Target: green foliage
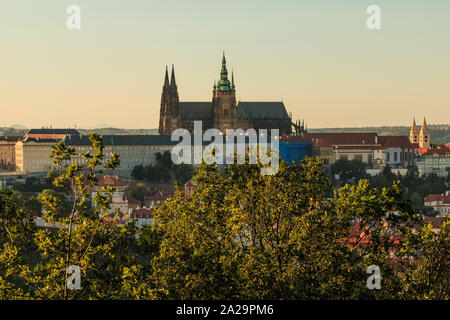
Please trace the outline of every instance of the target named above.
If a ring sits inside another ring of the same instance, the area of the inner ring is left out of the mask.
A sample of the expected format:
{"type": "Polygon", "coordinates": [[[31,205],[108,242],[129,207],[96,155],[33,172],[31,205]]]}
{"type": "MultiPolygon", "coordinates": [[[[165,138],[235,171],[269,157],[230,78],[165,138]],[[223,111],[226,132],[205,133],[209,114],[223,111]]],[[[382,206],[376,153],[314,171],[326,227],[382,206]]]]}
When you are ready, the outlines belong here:
{"type": "Polygon", "coordinates": [[[156,156],[156,165],[148,165],[146,166],[138,165],[133,168],[131,175],[134,179],[141,181],[145,180],[151,182],[161,182],[165,183],[176,180],[184,184],[186,182],[192,178],[192,166],[183,164],[179,165],[175,165],[172,163],[171,156],[170,152],[167,151],[162,154],[157,152],[156,156]]]}
{"type": "MultiPolygon", "coordinates": [[[[281,163],[278,173],[273,176],[260,176],[258,166],[234,165],[224,168],[202,165],[194,179],[198,187],[186,202],[179,190],[172,200],[158,210],[157,219],[158,228],[164,232],[159,254],[154,258],[155,284],[167,299],[342,299],[397,298],[397,292],[405,289],[404,273],[400,273],[393,265],[392,254],[396,253],[396,244],[394,234],[403,235],[411,231],[416,216],[408,204],[402,201],[402,190],[397,182],[378,193],[365,179],[353,186],[348,185],[336,191],[333,201],[324,197],[329,189],[328,180],[321,172],[321,160],[308,158],[303,161],[301,166],[281,163]],[[368,290],[366,286],[366,268],[373,264],[378,265],[383,273],[382,290],[368,290]],[[360,232],[353,233],[354,221],[359,221],[360,232]]],[[[422,258],[418,250],[414,255],[416,259],[408,268],[414,269],[422,258]]],[[[448,298],[448,286],[441,292],[448,298]]],[[[421,295],[422,299],[437,297],[421,295]]]]}
{"type": "Polygon", "coordinates": [[[65,195],[52,189],[44,189],[37,197],[37,199],[40,203],[41,207],[44,211],[48,211],[52,214],[54,214],[54,218],[61,218],[68,217],[71,211],[71,204],[67,200],[65,195]]]}
{"type": "MultiPolygon", "coordinates": [[[[193,178],[196,188],[188,199],[179,187],[172,198],[155,212],[155,224],[137,229],[132,221],[123,225],[116,225],[107,220],[112,188],[105,188],[94,196],[95,209],[86,207],[89,187],[96,184],[98,174],[103,168],[117,165],[118,157],[105,161],[101,137],[92,135],[95,152],[85,154],[86,166],[71,163],[70,158],[77,151],[60,144],[55,146],[53,158],[58,170],[53,183],[66,191],[72,205],[66,215],[58,214],[65,203],[58,193],[46,191],[39,198],[45,211],[44,219],[47,223],[60,224],[61,228],[35,230],[30,209],[25,211],[25,200],[17,192],[0,190],[0,299],[449,299],[449,222],[436,232],[423,224],[404,196],[399,180],[379,190],[364,179],[331,192],[330,181],[322,171],[323,159],[306,157],[300,165],[282,162],[276,175],[260,175],[261,164],[219,166],[202,164],[193,178]],[[82,290],[67,290],[66,271],[69,265],[78,265],[82,273],[82,290]],[[366,287],[367,269],[371,265],[379,265],[382,277],[381,290],[370,290],[366,287]]],[[[406,178],[411,182],[418,178],[412,168],[406,178]]],[[[382,177],[390,176],[387,170],[382,177]]]]}
{"type": "Polygon", "coordinates": [[[136,199],[141,201],[141,202],[145,201],[145,197],[147,192],[147,190],[144,184],[138,184],[136,188],[135,189],[131,191],[131,196],[136,199]]]}
{"type": "Polygon", "coordinates": [[[136,180],[141,180],[139,181],[145,180],[145,176],[146,172],[144,166],[142,165],[138,165],[134,167],[131,173],[131,176],[136,180]]]}
{"type": "Polygon", "coordinates": [[[430,194],[439,194],[444,192],[448,189],[446,185],[447,178],[443,178],[433,174],[423,176],[419,176],[419,172],[417,166],[409,165],[405,176],[394,174],[389,165],[385,166],[381,172],[375,176],[371,177],[365,173],[364,164],[357,160],[350,161],[341,159],[331,165],[332,181],[335,188],[348,184],[352,185],[357,184],[360,179],[368,179],[372,187],[376,188],[380,194],[384,188],[389,187],[398,180],[403,192],[403,199],[410,201],[415,211],[428,216],[435,216],[437,213],[432,208],[424,206],[424,197],[430,194]],[[336,175],[340,178],[336,180],[334,177],[336,175]]]}
{"type": "Polygon", "coordinates": [[[432,299],[449,300],[450,276],[450,261],[449,257],[450,247],[450,222],[446,221],[442,226],[439,233],[433,232],[431,224],[422,226],[415,233],[408,231],[405,235],[405,240],[396,252],[398,254],[397,259],[403,262],[399,276],[401,284],[398,293],[398,298],[405,299],[420,299],[427,300],[432,299]]]}
{"type": "Polygon", "coordinates": [[[366,165],[361,161],[356,159],[349,161],[344,159],[340,159],[331,165],[331,173],[333,178],[336,174],[339,178],[340,185],[344,185],[348,183],[354,183],[359,180],[367,178],[366,170],[366,165]]]}

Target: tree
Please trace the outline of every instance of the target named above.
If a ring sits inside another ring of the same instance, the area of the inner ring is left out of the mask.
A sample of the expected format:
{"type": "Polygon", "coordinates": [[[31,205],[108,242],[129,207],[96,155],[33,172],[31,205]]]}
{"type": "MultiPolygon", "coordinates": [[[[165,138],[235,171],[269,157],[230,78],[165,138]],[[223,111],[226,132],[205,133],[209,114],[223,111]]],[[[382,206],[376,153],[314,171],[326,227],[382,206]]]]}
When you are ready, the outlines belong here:
{"type": "Polygon", "coordinates": [[[192,175],[193,167],[190,165],[183,164],[175,166],[175,170],[174,175],[176,180],[178,180],[181,184],[185,184],[188,181],[192,179],[192,175]]]}
{"type": "Polygon", "coordinates": [[[447,184],[450,184],[450,167],[447,167],[446,169],[447,173],[446,180],[447,184]]]}
{"type": "Polygon", "coordinates": [[[68,217],[71,212],[71,204],[67,200],[65,195],[52,189],[44,189],[37,197],[37,199],[40,203],[43,210],[45,211],[49,210],[54,213],[56,218],[68,217]]]}
{"type": "Polygon", "coordinates": [[[336,191],[332,200],[326,197],[329,188],[328,179],[323,175],[322,160],[307,157],[300,165],[281,162],[278,173],[272,176],[262,176],[259,172],[260,165],[232,165],[222,168],[212,165],[201,165],[194,177],[197,188],[189,199],[184,199],[183,194],[179,189],[169,202],[156,211],[156,222],[163,235],[159,252],[152,262],[154,269],[153,283],[166,299],[324,299],[395,298],[397,292],[404,283],[392,263],[392,255],[396,253],[396,237],[411,229],[415,216],[410,206],[402,200],[402,190],[397,182],[378,193],[365,179],[353,186],[348,185],[336,191]],[[366,286],[367,266],[377,264],[383,271],[383,284],[381,290],[368,290],[366,286]]]}
{"type": "Polygon", "coordinates": [[[33,236],[36,230],[31,210],[26,210],[22,196],[15,191],[0,189],[0,299],[6,299],[27,298],[28,295],[25,288],[20,288],[16,285],[20,280],[19,274],[21,265],[24,264],[26,255],[34,250],[33,236]]]}
{"type": "Polygon", "coordinates": [[[145,197],[147,192],[147,189],[144,184],[141,183],[137,185],[135,189],[131,191],[131,196],[136,199],[141,201],[141,202],[145,201],[145,197]]]}
{"type": "Polygon", "coordinates": [[[85,205],[89,186],[94,186],[102,169],[113,167],[119,162],[116,156],[105,159],[101,138],[95,135],[91,137],[94,152],[85,154],[86,166],[72,163],[70,159],[76,151],[60,142],[56,145],[53,155],[58,174],[54,182],[72,198],[69,214],[61,218],[57,213],[62,205],[55,194],[49,191],[42,203],[46,209],[43,219],[50,224],[58,224],[59,228],[36,230],[30,211],[24,210],[24,200],[18,192],[0,190],[0,298],[59,299],[399,299],[449,299],[449,225],[447,221],[436,234],[430,226],[424,226],[421,218],[405,199],[399,181],[378,190],[365,179],[330,192],[330,184],[322,169],[323,159],[305,157],[301,164],[280,162],[278,171],[272,175],[260,175],[262,164],[200,165],[193,178],[196,188],[188,199],[178,187],[173,197],[154,212],[155,224],[137,229],[133,221],[118,226],[108,213],[111,188],[105,188],[94,197],[95,209],[85,205]],[[67,290],[67,265],[78,265],[82,273],[82,290],[67,290]],[[381,271],[381,290],[369,290],[366,285],[367,267],[377,265],[381,271]]]}
{"type": "Polygon", "coordinates": [[[398,273],[402,284],[398,293],[398,297],[402,299],[431,299],[448,300],[450,287],[450,221],[445,221],[440,229],[438,233],[433,232],[431,224],[418,226],[415,233],[410,230],[405,234],[405,241],[401,243],[401,250],[397,251],[399,255],[397,259],[403,262],[402,267],[402,272],[398,273]]]}
{"type": "Polygon", "coordinates": [[[164,168],[169,169],[169,170],[173,168],[173,163],[171,157],[171,153],[168,151],[163,152],[165,153],[157,153],[156,156],[156,163],[163,167],[164,168]]]}
{"type": "MultiPolygon", "coordinates": [[[[133,295],[132,286],[139,274],[141,268],[132,252],[136,246],[136,228],[133,222],[119,226],[107,222],[112,187],[105,187],[96,194],[93,200],[95,207],[86,206],[90,188],[96,184],[98,174],[101,174],[103,169],[114,169],[119,163],[118,155],[112,154],[107,159],[103,152],[104,147],[101,137],[97,135],[90,135],[93,150],[83,154],[86,166],[71,162],[71,157],[76,153],[75,149],[67,146],[61,141],[54,146],[52,156],[58,175],[53,181],[55,186],[66,191],[72,205],[68,213],[63,216],[58,215],[63,205],[61,199],[52,191],[48,191],[40,198],[46,210],[42,219],[54,228],[35,231],[27,238],[32,240],[37,249],[34,253],[34,263],[30,263],[14,252],[20,252],[17,246],[11,248],[1,257],[7,268],[5,274],[13,275],[21,284],[22,295],[37,299],[93,299],[126,297],[133,295]],[[68,290],[67,282],[68,278],[67,270],[70,265],[76,265],[82,270],[82,290],[68,290]]],[[[0,284],[7,287],[11,282],[5,283],[3,277],[0,284]]],[[[151,291],[141,291],[151,297],[151,291]]],[[[16,231],[11,239],[19,236],[16,231]]]]}
{"type": "Polygon", "coordinates": [[[338,175],[341,186],[347,184],[347,183],[352,184],[366,177],[367,175],[365,170],[366,168],[366,164],[359,160],[355,159],[350,161],[344,159],[340,159],[331,165],[331,172],[332,176],[338,175]]]}
{"type": "Polygon", "coordinates": [[[135,180],[139,180],[140,181],[145,179],[146,175],[146,171],[143,165],[138,165],[134,167],[131,173],[131,175],[135,180]]]}

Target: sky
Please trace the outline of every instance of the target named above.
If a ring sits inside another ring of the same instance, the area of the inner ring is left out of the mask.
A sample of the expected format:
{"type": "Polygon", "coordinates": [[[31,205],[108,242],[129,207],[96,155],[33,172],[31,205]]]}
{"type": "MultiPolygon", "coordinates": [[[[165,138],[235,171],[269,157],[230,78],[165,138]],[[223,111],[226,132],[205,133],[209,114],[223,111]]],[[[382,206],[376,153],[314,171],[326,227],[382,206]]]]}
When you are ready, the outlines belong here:
{"type": "Polygon", "coordinates": [[[0,0],[0,126],[19,124],[29,127],[90,127],[102,124],[124,128],[157,128],[165,66],[174,64],[180,101],[211,101],[213,83],[219,76],[222,52],[226,53],[229,71],[234,70],[237,98],[242,101],[283,101],[295,119],[302,118],[310,128],[333,127],[350,127],[410,125],[414,116],[420,123],[424,116],[429,124],[450,123],[450,0],[221,0],[0,0]],[[81,30],[69,30],[65,24],[69,16],[66,12],[68,5],[78,5],[81,10],[81,30]],[[381,10],[381,30],[368,30],[366,8],[377,4],[381,10]]]}

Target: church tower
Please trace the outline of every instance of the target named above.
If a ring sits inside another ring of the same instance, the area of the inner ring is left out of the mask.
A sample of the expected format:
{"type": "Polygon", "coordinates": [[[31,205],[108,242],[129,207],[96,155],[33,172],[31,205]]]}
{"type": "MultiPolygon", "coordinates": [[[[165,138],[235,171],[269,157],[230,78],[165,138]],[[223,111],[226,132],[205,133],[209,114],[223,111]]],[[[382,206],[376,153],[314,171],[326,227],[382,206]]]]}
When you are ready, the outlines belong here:
{"type": "Polygon", "coordinates": [[[180,128],[181,117],[180,116],[179,97],[175,77],[174,65],[172,65],[172,69],[170,85],[170,96],[171,114],[170,133],[179,128],[180,128]]]}
{"type": "Polygon", "coordinates": [[[430,134],[425,118],[424,118],[422,126],[419,133],[419,147],[425,149],[429,149],[431,144],[430,138],[430,134]]]}
{"type": "Polygon", "coordinates": [[[172,65],[171,81],[169,82],[168,70],[166,65],[165,77],[161,99],[160,116],[159,130],[159,134],[171,134],[171,132],[178,128],[180,124],[179,103],[179,99],[177,87],[176,83],[175,78],[174,66],[172,65]]]}
{"type": "Polygon", "coordinates": [[[158,129],[159,134],[167,134],[167,133],[170,129],[168,128],[169,114],[171,113],[170,106],[170,87],[167,67],[166,65],[165,77],[161,99],[160,116],[159,131],[158,129]]]}
{"type": "Polygon", "coordinates": [[[232,74],[232,82],[229,81],[228,76],[228,71],[226,65],[225,53],[223,53],[222,66],[220,74],[220,80],[214,84],[212,101],[213,105],[213,126],[226,134],[226,129],[237,128],[237,114],[236,95],[234,81],[234,74],[232,74]]]}
{"type": "Polygon", "coordinates": [[[413,119],[413,123],[410,129],[410,135],[409,133],[410,139],[411,144],[417,144],[419,143],[418,136],[419,132],[416,125],[415,118],[413,119]]]}

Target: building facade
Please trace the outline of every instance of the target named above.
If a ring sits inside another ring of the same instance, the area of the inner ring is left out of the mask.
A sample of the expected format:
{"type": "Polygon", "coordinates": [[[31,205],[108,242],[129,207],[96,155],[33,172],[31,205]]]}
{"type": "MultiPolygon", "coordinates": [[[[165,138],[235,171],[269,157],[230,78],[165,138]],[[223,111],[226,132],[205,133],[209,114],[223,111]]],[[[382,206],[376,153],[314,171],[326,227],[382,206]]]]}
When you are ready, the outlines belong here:
{"type": "Polygon", "coordinates": [[[216,128],[225,133],[227,129],[247,129],[252,128],[256,130],[265,129],[279,129],[281,134],[291,134],[293,125],[291,117],[287,112],[283,102],[237,102],[236,97],[236,90],[233,73],[230,81],[228,77],[228,73],[225,55],[223,55],[221,72],[219,81],[214,83],[211,102],[180,102],[175,77],[174,69],[172,65],[171,79],[169,83],[168,71],[166,66],[166,71],[161,100],[159,134],[164,135],[169,135],[175,130],[179,128],[183,128],[193,132],[194,128],[194,121],[202,121],[202,127],[204,131],[210,128],[216,128]]]}
{"type": "Polygon", "coordinates": [[[445,217],[449,215],[450,213],[450,191],[446,191],[445,193],[441,194],[431,194],[425,197],[424,200],[424,205],[430,207],[431,207],[436,211],[437,211],[440,217],[445,217]]]}
{"type": "Polygon", "coordinates": [[[325,159],[325,165],[330,165],[341,159],[348,160],[359,160],[366,164],[368,168],[377,168],[389,165],[394,168],[399,168],[406,167],[414,162],[414,147],[409,141],[407,136],[378,136],[377,132],[369,133],[312,133],[308,132],[298,136],[287,136],[281,138],[281,142],[310,142],[312,145],[312,155],[325,159]]]}
{"type": "Polygon", "coordinates": [[[51,147],[57,143],[57,140],[53,139],[26,138],[26,139],[17,142],[15,146],[16,162],[16,170],[23,173],[31,173],[48,172],[51,168],[51,161],[50,156],[52,151],[51,147]]]}
{"type": "Polygon", "coordinates": [[[0,136],[0,170],[15,170],[15,165],[16,161],[15,156],[15,146],[17,142],[18,141],[22,139],[22,137],[16,136],[0,136]]]}
{"type": "Polygon", "coordinates": [[[389,165],[391,168],[406,167],[414,163],[414,147],[409,140],[407,136],[379,136],[378,139],[382,147],[385,152],[385,163],[389,165]]]}
{"type": "Polygon", "coordinates": [[[447,168],[450,168],[450,148],[430,148],[425,153],[424,151],[417,162],[418,169],[421,175],[435,174],[441,177],[446,177],[448,173],[447,168]]]}
{"type": "MultiPolygon", "coordinates": [[[[128,175],[135,166],[140,165],[156,164],[156,154],[165,152],[170,150],[177,142],[172,142],[170,136],[150,135],[103,135],[105,162],[110,158],[112,153],[119,154],[120,166],[114,170],[117,173],[128,175]]],[[[29,173],[48,172],[52,167],[50,155],[52,151],[52,146],[61,140],[67,145],[75,148],[77,152],[72,158],[72,162],[80,164],[85,164],[85,159],[83,159],[83,154],[88,151],[93,151],[91,142],[88,136],[79,134],[73,135],[66,135],[61,139],[44,139],[27,137],[22,140],[17,142],[15,146],[16,164],[16,170],[23,173],[29,173]]]]}

